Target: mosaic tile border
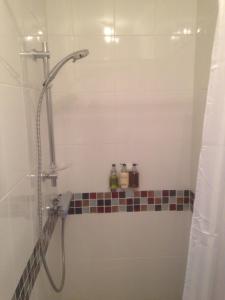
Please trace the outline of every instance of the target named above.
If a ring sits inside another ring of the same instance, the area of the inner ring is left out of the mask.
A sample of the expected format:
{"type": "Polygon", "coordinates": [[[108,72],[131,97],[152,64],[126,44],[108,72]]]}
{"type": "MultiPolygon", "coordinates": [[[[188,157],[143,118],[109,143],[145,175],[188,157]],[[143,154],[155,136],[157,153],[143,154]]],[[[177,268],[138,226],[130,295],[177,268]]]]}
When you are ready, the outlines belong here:
{"type": "Polygon", "coordinates": [[[193,210],[194,197],[194,193],[190,190],[160,190],[156,191],[152,190],[146,191],[137,191],[130,190],[126,191],[117,192],[85,193],[74,193],[74,199],[70,201],[69,215],[77,214],[100,213],[130,212],[151,211],[182,211],[193,210]]]}
{"type": "MultiPolygon", "coordinates": [[[[40,242],[40,238],[36,244],[30,257],[25,268],[17,286],[14,294],[11,300],[28,300],[30,296],[32,290],[37,277],[40,270],[41,264],[40,242]]],[[[43,241],[44,249],[44,253],[46,254],[48,248],[49,242],[53,233],[58,217],[57,213],[55,213],[51,212],[49,215],[47,220],[43,229],[44,237],[43,241]]]]}

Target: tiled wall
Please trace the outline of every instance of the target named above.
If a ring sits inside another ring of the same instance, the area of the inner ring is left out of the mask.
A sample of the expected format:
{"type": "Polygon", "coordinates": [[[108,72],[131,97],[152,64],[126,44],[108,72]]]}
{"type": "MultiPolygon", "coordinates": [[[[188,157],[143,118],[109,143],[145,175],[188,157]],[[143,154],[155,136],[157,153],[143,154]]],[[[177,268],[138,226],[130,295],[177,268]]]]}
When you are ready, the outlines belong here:
{"type": "Polygon", "coordinates": [[[193,119],[192,154],[192,179],[191,188],[195,191],[196,180],[198,165],[198,161],[201,144],[201,140],[204,116],[209,76],[210,72],[211,58],[214,36],[214,32],[216,24],[217,15],[218,3],[217,1],[207,0],[198,0],[198,14],[196,28],[197,28],[196,43],[195,66],[194,96],[193,119]]]}
{"type": "MultiPolygon", "coordinates": [[[[41,49],[41,41],[45,36],[46,32],[45,13],[45,1],[23,0],[19,1],[7,0],[0,0],[0,239],[1,243],[0,252],[0,298],[6,300],[11,299],[21,276],[37,240],[37,204],[35,196],[35,182],[27,175],[34,174],[35,166],[35,127],[34,129],[36,103],[42,78],[42,63],[33,61],[27,58],[23,60],[19,54],[21,50],[41,49]]],[[[43,196],[46,200],[53,193],[48,184],[44,184],[43,196]]],[[[43,149],[44,157],[44,166],[47,166],[48,154],[47,146],[43,149]]],[[[45,133],[43,139],[44,144],[48,145],[45,133]]],[[[43,111],[45,117],[45,107],[43,111]]]]}
{"type": "Polygon", "coordinates": [[[62,300],[87,299],[100,300],[98,299],[121,300],[153,299],[162,300],[181,300],[183,288],[191,220],[191,211],[178,212],[161,211],[163,212],[135,212],[129,213],[93,214],[77,215],[69,216],[67,222],[66,240],[67,268],[67,278],[64,290],[62,296],[62,300]]]}
{"type": "Polygon", "coordinates": [[[63,165],[72,164],[71,168],[61,173],[59,182],[61,190],[90,191],[107,190],[108,178],[111,163],[134,162],[139,163],[141,189],[145,190],[150,186],[154,189],[188,189],[191,181],[191,140],[195,43],[196,0],[172,0],[168,1],[142,0],[101,0],[91,1],[67,0],[63,1],[47,0],[47,14],[51,60],[52,65],[59,59],[71,51],[87,47],[90,51],[90,56],[74,64],[68,64],[61,72],[54,82],[54,105],[58,164],[63,165]]]}

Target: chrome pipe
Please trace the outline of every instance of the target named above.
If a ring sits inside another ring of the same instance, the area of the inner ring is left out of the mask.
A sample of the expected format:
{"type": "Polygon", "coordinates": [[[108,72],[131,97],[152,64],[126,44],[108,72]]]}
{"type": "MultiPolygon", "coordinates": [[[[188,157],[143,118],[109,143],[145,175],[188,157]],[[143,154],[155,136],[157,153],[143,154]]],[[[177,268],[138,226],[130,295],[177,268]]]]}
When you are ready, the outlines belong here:
{"type": "Polygon", "coordinates": [[[38,59],[47,58],[45,57],[50,58],[50,54],[49,51],[40,51],[33,49],[32,51],[28,51],[20,52],[19,54],[22,56],[28,57],[32,57],[34,60],[38,59]]]}
{"type": "MultiPolygon", "coordinates": [[[[50,165],[50,170],[55,171],[56,167],[55,143],[54,136],[54,125],[53,116],[52,101],[52,97],[51,88],[52,87],[48,86],[45,97],[46,97],[47,118],[48,125],[49,145],[50,165]]],[[[50,67],[49,66],[49,57],[44,55],[43,60],[44,80],[48,79],[50,67]]],[[[43,42],[42,45],[42,49],[44,53],[48,53],[48,47],[47,42],[43,42]]],[[[57,181],[57,176],[51,178],[52,182],[52,186],[56,186],[57,184],[56,179],[57,181]]]]}

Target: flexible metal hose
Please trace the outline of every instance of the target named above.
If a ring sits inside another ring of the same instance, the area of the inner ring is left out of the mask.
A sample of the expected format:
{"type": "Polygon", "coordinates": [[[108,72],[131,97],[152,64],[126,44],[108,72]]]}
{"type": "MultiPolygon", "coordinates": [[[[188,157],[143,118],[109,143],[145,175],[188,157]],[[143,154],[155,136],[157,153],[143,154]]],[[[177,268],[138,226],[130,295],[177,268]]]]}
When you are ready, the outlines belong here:
{"type": "Polygon", "coordinates": [[[61,227],[61,240],[62,262],[62,275],[59,287],[55,284],[48,266],[46,261],[43,244],[44,241],[43,236],[43,218],[42,183],[42,162],[41,139],[41,114],[43,99],[48,87],[44,85],[39,98],[37,107],[36,120],[36,126],[37,160],[37,189],[38,207],[39,227],[40,249],[43,265],[52,288],[57,292],[61,292],[64,286],[65,280],[65,255],[64,236],[65,220],[63,216],[61,219],[62,222],[61,227]]]}

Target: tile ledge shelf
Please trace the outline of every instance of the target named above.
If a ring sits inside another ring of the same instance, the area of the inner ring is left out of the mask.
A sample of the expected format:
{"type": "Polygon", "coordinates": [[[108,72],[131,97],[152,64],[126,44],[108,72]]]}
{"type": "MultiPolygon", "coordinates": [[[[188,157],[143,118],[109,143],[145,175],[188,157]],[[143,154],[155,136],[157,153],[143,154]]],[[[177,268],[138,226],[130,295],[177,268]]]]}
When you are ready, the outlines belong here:
{"type": "Polygon", "coordinates": [[[70,203],[69,214],[72,215],[76,214],[101,213],[129,212],[152,211],[193,211],[194,193],[190,190],[151,190],[137,191],[127,190],[129,191],[111,192],[91,192],[75,193],[73,198],[70,203]]]}

